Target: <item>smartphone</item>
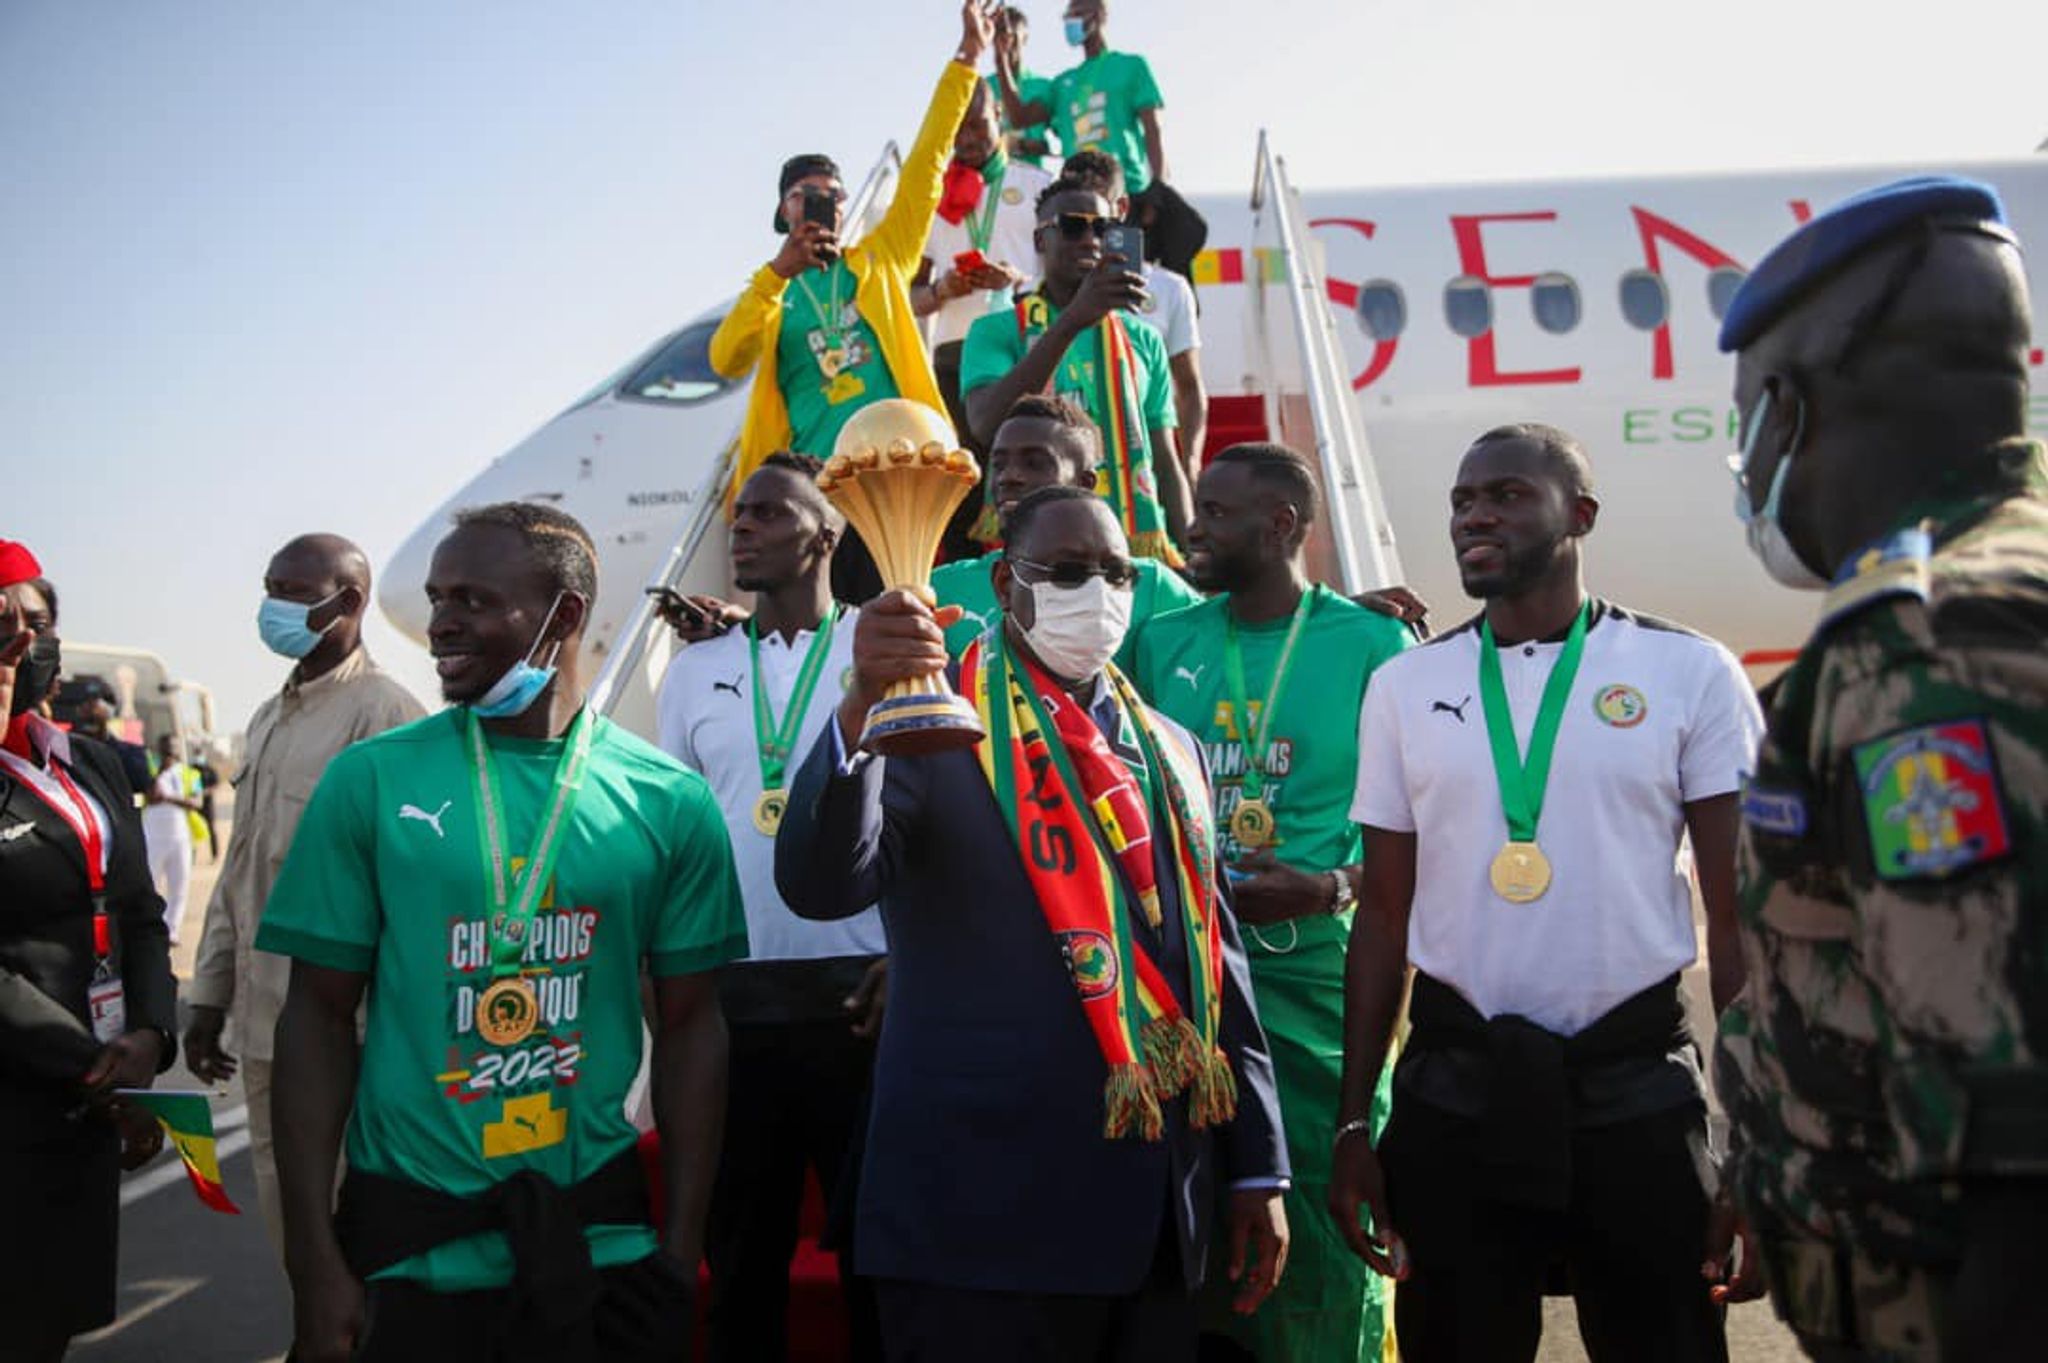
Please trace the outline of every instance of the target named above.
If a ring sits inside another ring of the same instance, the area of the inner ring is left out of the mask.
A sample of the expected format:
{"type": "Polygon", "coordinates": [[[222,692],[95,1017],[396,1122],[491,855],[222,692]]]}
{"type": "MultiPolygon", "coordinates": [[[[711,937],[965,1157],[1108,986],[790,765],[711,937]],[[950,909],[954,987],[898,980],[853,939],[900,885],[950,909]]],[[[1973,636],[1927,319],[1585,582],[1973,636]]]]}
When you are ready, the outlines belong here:
{"type": "Polygon", "coordinates": [[[803,196],[803,220],[831,229],[837,226],[838,205],[832,193],[814,186],[806,186],[803,196]]]}
{"type": "Polygon", "coordinates": [[[1125,261],[1125,268],[1134,273],[1142,273],[1144,262],[1144,229],[1131,224],[1117,223],[1107,229],[1103,237],[1104,253],[1122,256],[1125,261]]]}
{"type": "Polygon", "coordinates": [[[644,589],[645,594],[656,598],[661,609],[682,615],[700,626],[711,623],[711,616],[694,602],[666,586],[651,586],[644,589]]]}
{"type": "Polygon", "coordinates": [[[983,253],[977,248],[955,254],[953,259],[954,269],[964,275],[988,268],[989,263],[983,253]]]}

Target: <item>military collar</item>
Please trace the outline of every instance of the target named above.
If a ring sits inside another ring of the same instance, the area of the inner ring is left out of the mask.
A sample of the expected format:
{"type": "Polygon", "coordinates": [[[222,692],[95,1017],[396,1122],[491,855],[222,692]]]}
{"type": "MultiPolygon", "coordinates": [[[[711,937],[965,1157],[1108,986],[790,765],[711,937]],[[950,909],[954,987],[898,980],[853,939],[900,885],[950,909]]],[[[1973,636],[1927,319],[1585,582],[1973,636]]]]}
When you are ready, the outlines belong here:
{"type": "Polygon", "coordinates": [[[1824,599],[1817,630],[1826,630],[1830,625],[1878,600],[1898,596],[1912,596],[1924,602],[1928,598],[1930,579],[1929,565],[1933,550],[1933,521],[1926,521],[1888,533],[1845,561],[1824,599]]]}

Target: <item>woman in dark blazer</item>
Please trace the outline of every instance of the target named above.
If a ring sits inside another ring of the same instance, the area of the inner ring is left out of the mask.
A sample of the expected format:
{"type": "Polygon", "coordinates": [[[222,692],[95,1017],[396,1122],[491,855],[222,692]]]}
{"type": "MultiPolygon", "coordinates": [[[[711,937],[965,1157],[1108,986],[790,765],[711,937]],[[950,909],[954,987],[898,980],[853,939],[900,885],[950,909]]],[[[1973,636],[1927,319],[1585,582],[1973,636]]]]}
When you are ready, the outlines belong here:
{"type": "Polygon", "coordinates": [[[0,1355],[33,1363],[62,1358],[71,1336],[114,1319],[119,1174],[156,1154],[162,1135],[147,1114],[118,1105],[113,1090],[148,1086],[173,1058],[175,992],[160,901],[147,871],[141,827],[118,758],[102,744],[65,733],[35,713],[54,688],[58,671],[55,594],[24,547],[0,541],[0,698],[9,720],[0,747],[0,1209],[0,1355]]]}

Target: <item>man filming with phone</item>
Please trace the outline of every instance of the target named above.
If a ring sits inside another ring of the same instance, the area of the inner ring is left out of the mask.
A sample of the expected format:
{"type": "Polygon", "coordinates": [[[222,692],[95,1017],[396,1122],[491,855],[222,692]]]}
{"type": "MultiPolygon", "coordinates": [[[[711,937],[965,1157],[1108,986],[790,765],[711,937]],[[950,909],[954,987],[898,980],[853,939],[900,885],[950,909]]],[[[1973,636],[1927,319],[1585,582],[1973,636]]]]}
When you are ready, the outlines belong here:
{"type": "Polygon", "coordinates": [[[980,83],[976,69],[991,39],[992,21],[977,0],[962,5],[960,42],[938,82],[920,130],[904,162],[893,200],[884,217],[856,243],[842,242],[846,190],[835,161],[819,153],[792,157],[781,168],[773,225],[785,240],[773,258],[757,270],[710,341],[710,366],[729,379],[754,378],[728,500],[771,452],[784,449],[827,456],[844,422],[872,401],[902,396],[940,409],[942,401],[911,302],[910,288],[941,193],[954,135],[980,83]]]}
{"type": "Polygon", "coordinates": [[[1142,231],[1116,221],[1103,194],[1058,182],[1038,200],[1036,239],[1043,284],[1000,311],[983,316],[971,326],[963,347],[961,385],[975,435],[988,440],[1018,397],[1043,391],[1071,397],[1082,405],[1104,438],[1096,490],[1111,506],[1133,554],[1154,557],[1178,567],[1192,502],[1175,440],[1176,419],[1168,360],[1160,333],[1138,315],[1147,301],[1142,274],[1142,231]]]}

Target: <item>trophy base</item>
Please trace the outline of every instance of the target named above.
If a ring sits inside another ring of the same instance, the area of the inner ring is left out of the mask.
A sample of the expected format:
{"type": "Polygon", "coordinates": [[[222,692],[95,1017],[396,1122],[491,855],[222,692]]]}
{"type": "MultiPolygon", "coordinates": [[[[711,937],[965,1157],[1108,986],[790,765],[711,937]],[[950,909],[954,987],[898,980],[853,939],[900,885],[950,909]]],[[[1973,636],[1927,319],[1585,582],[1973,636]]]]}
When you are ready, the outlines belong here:
{"type": "Polygon", "coordinates": [[[860,748],[882,756],[921,756],[973,746],[986,735],[972,704],[947,690],[936,693],[927,692],[886,698],[870,708],[860,741],[860,748]]]}

